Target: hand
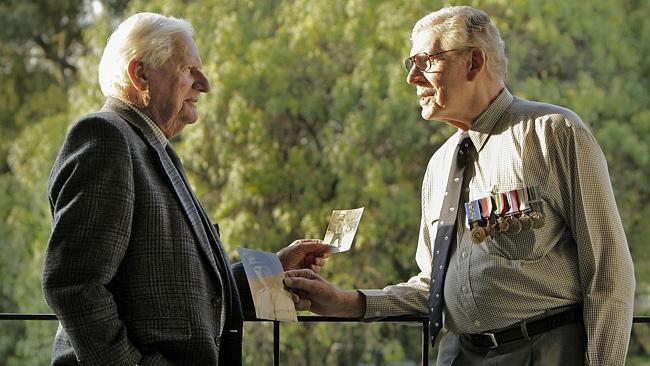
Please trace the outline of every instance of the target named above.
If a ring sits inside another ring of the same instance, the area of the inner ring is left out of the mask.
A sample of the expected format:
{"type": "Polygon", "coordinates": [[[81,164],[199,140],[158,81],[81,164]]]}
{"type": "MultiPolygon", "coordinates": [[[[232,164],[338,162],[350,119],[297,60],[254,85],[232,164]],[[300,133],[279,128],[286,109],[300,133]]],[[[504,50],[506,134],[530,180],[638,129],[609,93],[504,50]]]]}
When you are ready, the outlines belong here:
{"type": "Polygon", "coordinates": [[[320,272],[321,268],[325,265],[329,256],[332,246],[324,243],[322,240],[314,239],[301,239],[295,241],[291,244],[278,252],[277,255],[285,271],[301,269],[310,269],[317,273],[320,272]]]}
{"type": "Polygon", "coordinates": [[[292,291],[292,296],[297,310],[309,310],[317,314],[344,317],[361,317],[365,310],[365,298],[362,294],[355,290],[342,290],[337,288],[312,271],[307,269],[303,270],[296,270],[285,272],[284,285],[292,291]]]}

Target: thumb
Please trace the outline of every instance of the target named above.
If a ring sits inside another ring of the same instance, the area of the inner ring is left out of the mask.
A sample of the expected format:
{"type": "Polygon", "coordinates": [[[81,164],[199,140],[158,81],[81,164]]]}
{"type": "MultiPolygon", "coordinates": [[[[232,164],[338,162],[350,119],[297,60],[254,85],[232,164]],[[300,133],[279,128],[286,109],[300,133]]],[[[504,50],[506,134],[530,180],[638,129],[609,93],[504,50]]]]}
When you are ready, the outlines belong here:
{"type": "Polygon", "coordinates": [[[285,277],[283,280],[283,284],[288,288],[292,289],[303,290],[307,292],[313,287],[313,280],[300,277],[285,277]]]}
{"type": "Polygon", "coordinates": [[[311,240],[306,242],[301,243],[301,250],[312,255],[319,256],[326,255],[330,253],[333,247],[333,246],[325,243],[321,240],[311,240]]]}

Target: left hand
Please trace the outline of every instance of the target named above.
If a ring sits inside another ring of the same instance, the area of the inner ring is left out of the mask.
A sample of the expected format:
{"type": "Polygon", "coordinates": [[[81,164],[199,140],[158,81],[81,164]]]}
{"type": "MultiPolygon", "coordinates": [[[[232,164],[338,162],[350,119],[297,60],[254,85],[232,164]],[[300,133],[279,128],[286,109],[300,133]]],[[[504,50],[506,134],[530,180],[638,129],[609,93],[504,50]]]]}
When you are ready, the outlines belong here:
{"type": "Polygon", "coordinates": [[[277,255],[285,271],[300,269],[310,269],[316,273],[320,272],[321,268],[325,265],[329,256],[332,246],[318,239],[301,239],[295,241],[291,244],[278,252],[277,255]]]}
{"type": "Polygon", "coordinates": [[[343,290],[337,288],[314,272],[309,270],[304,269],[285,272],[284,285],[291,290],[294,303],[296,310],[309,310],[317,314],[330,316],[345,317],[362,317],[365,311],[366,306],[365,297],[361,292],[354,290],[343,290]]]}

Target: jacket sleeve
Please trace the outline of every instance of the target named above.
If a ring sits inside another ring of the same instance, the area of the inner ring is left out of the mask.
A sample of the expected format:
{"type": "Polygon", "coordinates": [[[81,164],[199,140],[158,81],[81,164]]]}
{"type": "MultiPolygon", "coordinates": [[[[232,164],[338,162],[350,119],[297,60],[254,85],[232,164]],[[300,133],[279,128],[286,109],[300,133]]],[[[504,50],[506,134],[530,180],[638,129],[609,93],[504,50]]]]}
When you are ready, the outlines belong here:
{"type": "Polygon", "coordinates": [[[118,128],[102,118],[96,116],[81,120],[69,133],[56,161],[49,180],[48,189],[53,222],[53,228],[46,252],[42,286],[46,300],[58,318],[69,339],[80,363],[86,365],[135,365],[141,357],[140,353],[128,339],[126,328],[118,316],[117,308],[110,290],[110,283],[122,261],[129,244],[134,203],[133,168],[127,141],[118,128]]]}
{"type": "Polygon", "coordinates": [[[256,315],[251,293],[244,267],[242,263],[239,262],[232,265],[232,270],[237,286],[240,298],[244,319],[252,319],[256,318],[256,315]]]}

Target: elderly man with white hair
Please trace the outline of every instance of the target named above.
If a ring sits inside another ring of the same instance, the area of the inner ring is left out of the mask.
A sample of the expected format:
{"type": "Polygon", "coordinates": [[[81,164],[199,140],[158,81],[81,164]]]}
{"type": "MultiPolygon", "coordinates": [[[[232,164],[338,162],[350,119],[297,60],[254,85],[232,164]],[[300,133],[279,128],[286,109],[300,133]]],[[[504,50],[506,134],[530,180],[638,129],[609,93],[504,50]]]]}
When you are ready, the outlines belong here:
{"type": "Polygon", "coordinates": [[[424,119],[442,121],[459,128],[431,158],[423,182],[421,223],[416,259],[421,272],[407,282],[379,290],[341,291],[308,270],[291,271],[284,283],[302,297],[295,306],[327,315],[373,318],[420,313],[429,315],[432,345],[443,325],[448,329],[440,344],[437,365],[624,365],[630,335],[635,284],[632,261],[611,186],[605,158],[594,137],[578,115],[562,107],[514,98],[505,86],[507,64],[504,42],[488,15],[472,7],[451,6],[429,14],[417,22],[412,33],[411,56],[405,60],[408,83],[415,86],[424,119]]]}
{"type": "MultiPolygon", "coordinates": [[[[125,20],[110,37],[99,67],[99,81],[107,101],[101,111],[81,117],[68,133],[51,172],[48,187],[53,226],[46,253],[42,284],[45,298],[60,322],[55,338],[52,365],[241,365],[241,351],[243,314],[255,314],[242,264],[231,266],[221,242],[217,226],[213,225],[189,184],[181,162],[169,142],[187,125],[198,121],[197,104],[201,94],[209,92],[210,84],[201,70],[202,62],[192,37],[193,27],[186,21],[151,13],[139,13],[125,20]]],[[[307,268],[319,271],[330,248],[319,240],[304,239],[295,242],[277,253],[285,270],[307,268]]]]}

